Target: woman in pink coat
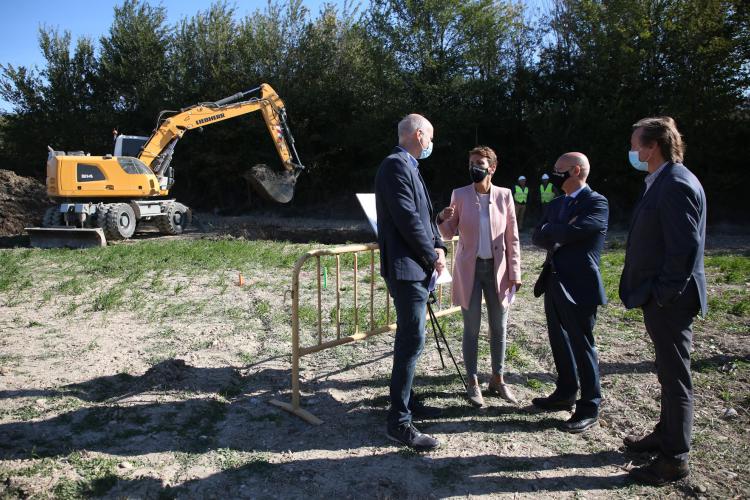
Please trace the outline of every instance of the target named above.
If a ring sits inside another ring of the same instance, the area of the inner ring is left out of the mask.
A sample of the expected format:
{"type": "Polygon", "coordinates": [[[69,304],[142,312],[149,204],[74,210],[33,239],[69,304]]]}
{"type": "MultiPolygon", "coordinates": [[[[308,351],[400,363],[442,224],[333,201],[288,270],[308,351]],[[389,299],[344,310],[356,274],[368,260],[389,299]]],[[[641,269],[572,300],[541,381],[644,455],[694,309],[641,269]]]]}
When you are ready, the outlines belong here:
{"type": "Polygon", "coordinates": [[[453,190],[450,206],[442,210],[437,217],[438,227],[443,238],[451,238],[458,232],[460,237],[456,252],[453,272],[452,303],[461,306],[464,324],[463,337],[463,357],[468,376],[468,399],[474,406],[481,407],[484,403],[477,376],[477,361],[478,339],[481,320],[481,302],[483,293],[487,308],[490,330],[490,346],[492,374],[487,391],[515,404],[516,400],[503,378],[506,340],[508,297],[512,286],[521,287],[520,252],[519,238],[511,190],[493,185],[491,179],[497,167],[496,153],[488,147],[479,146],[469,152],[469,171],[473,184],[453,190]]]}

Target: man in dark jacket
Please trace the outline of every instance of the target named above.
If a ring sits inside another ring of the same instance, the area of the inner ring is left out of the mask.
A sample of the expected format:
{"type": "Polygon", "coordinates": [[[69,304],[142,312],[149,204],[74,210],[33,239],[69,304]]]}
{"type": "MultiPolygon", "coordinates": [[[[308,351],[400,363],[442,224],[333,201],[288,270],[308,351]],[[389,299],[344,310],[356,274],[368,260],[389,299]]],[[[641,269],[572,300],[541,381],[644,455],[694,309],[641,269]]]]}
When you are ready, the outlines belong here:
{"type": "Polygon", "coordinates": [[[534,289],[535,296],[543,295],[550,343],[557,372],[556,389],[550,396],[535,398],[531,402],[538,408],[548,411],[570,410],[575,402],[575,413],[562,425],[561,430],[573,433],[585,432],[597,422],[601,395],[598,357],[593,332],[598,306],[606,303],[606,297],[599,269],[599,263],[608,225],[608,201],[604,196],[592,190],[586,183],[590,168],[587,156],[574,152],[562,155],[557,161],[551,176],[551,183],[566,194],[551,201],[540,223],[533,232],[532,240],[535,245],[547,250],[547,257],[542,271],[534,289]],[[576,401],[580,381],[581,397],[576,401]]]}
{"type": "Polygon", "coordinates": [[[636,170],[647,171],[643,193],[634,210],[627,242],[625,261],[619,289],[620,297],[627,309],[638,307],[642,309],[646,329],[654,344],[658,379],[662,390],[660,419],[653,432],[643,437],[629,436],[623,441],[628,449],[639,452],[659,452],[657,458],[648,465],[631,471],[631,476],[638,482],[659,485],[685,478],[689,473],[688,463],[693,417],[693,389],[690,368],[690,352],[692,341],[692,322],[699,310],[704,316],[707,308],[704,256],[706,221],[706,198],[699,180],[682,164],[684,145],[673,119],[669,117],[644,118],[633,126],[629,161],[636,170]]]}
{"type": "Polygon", "coordinates": [[[397,316],[397,327],[394,346],[394,356],[390,387],[390,407],[387,426],[387,435],[390,439],[417,449],[432,449],[438,446],[438,441],[432,437],[421,433],[411,424],[416,402],[411,388],[417,361],[423,349],[425,338],[426,306],[429,294],[428,288],[433,272],[442,273],[445,268],[445,246],[434,223],[433,207],[425,184],[419,171],[418,159],[426,159],[432,151],[433,126],[421,115],[412,114],[405,117],[398,125],[399,144],[380,165],[375,180],[375,192],[381,271],[394,302],[397,316]]]}

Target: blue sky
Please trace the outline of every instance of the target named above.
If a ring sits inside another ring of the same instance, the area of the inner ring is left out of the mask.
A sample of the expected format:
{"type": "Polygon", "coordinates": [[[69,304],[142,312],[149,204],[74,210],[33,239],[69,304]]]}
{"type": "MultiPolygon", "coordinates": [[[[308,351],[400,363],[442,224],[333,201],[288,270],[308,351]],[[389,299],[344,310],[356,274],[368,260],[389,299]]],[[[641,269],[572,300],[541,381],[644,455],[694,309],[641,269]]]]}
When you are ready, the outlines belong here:
{"type": "MultiPolygon", "coordinates": [[[[113,6],[123,4],[121,0],[0,0],[0,18],[3,28],[0,32],[0,64],[7,65],[33,67],[43,65],[43,59],[38,44],[37,34],[40,26],[54,27],[71,32],[73,42],[81,36],[87,36],[96,41],[107,32],[113,18],[113,6]]],[[[212,0],[151,0],[152,5],[163,5],[166,9],[170,25],[186,17],[190,17],[200,10],[206,10],[211,4],[212,0]]],[[[259,9],[265,9],[268,0],[230,0],[229,4],[235,6],[240,18],[259,9]]],[[[345,0],[303,0],[303,4],[315,15],[319,12],[322,4],[329,3],[342,7],[345,0]]],[[[548,0],[526,0],[527,4],[533,6],[544,5],[548,0]]],[[[10,111],[12,107],[5,101],[0,98],[0,109],[10,111]]],[[[368,0],[360,0],[362,10],[367,4],[368,0]]],[[[351,1],[356,6],[358,0],[351,1]]]]}

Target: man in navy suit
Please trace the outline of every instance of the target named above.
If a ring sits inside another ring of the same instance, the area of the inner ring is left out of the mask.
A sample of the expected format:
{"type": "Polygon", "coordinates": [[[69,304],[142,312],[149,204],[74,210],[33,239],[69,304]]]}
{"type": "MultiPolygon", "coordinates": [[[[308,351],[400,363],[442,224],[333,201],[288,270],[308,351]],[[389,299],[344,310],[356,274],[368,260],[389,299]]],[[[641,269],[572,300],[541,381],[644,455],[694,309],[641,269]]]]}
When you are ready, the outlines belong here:
{"type": "Polygon", "coordinates": [[[585,184],[590,168],[587,157],[581,153],[573,152],[562,155],[557,161],[551,176],[551,183],[566,194],[550,202],[541,221],[534,231],[532,240],[535,245],[547,250],[547,257],[542,271],[534,289],[535,296],[545,295],[544,304],[550,343],[558,376],[554,392],[547,397],[533,398],[532,403],[538,408],[548,411],[570,410],[575,402],[575,411],[560,429],[572,433],[582,433],[596,424],[601,396],[598,357],[593,333],[598,306],[606,303],[606,297],[599,269],[599,263],[608,225],[608,200],[585,184]],[[576,401],[580,381],[581,397],[576,401]]]}
{"type": "Polygon", "coordinates": [[[390,386],[390,409],[388,414],[387,435],[390,439],[414,448],[426,450],[436,448],[439,443],[435,438],[421,433],[411,424],[416,402],[411,388],[417,361],[423,349],[425,337],[426,306],[429,294],[428,287],[434,270],[441,274],[445,268],[445,246],[434,223],[433,207],[425,184],[420,173],[418,159],[426,159],[432,151],[433,127],[427,119],[417,114],[410,114],[398,123],[399,144],[380,165],[375,178],[375,193],[380,253],[381,273],[393,298],[397,316],[397,329],[395,337],[393,365],[390,386]]]}
{"type": "Polygon", "coordinates": [[[706,222],[706,198],[699,180],[682,164],[684,146],[674,121],[671,117],[644,118],[633,125],[629,161],[634,168],[647,172],[643,194],[637,204],[632,218],[619,290],[621,300],[628,309],[639,307],[643,312],[645,327],[654,344],[658,379],[662,388],[660,420],[652,432],[643,437],[629,436],[623,440],[627,448],[639,452],[658,452],[658,457],[646,466],[631,470],[631,477],[639,482],[660,485],[686,477],[689,473],[688,461],[693,417],[693,389],[690,370],[690,352],[692,341],[692,322],[698,312],[705,316],[707,307],[704,253],[706,222]]]}

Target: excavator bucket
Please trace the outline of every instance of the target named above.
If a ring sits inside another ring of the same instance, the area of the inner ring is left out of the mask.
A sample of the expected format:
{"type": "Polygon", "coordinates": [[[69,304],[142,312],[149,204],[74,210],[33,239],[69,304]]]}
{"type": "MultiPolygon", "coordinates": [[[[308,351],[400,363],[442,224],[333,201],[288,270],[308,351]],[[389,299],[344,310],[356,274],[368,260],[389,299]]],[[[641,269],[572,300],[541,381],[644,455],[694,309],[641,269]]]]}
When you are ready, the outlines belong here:
{"type": "Polygon", "coordinates": [[[293,197],[297,177],[294,173],[286,171],[280,173],[263,164],[258,164],[249,169],[244,176],[258,193],[266,199],[280,203],[289,203],[293,197]]]}
{"type": "Polygon", "coordinates": [[[32,247],[39,248],[72,248],[77,249],[98,247],[102,247],[106,246],[106,240],[103,230],[99,228],[52,227],[29,227],[24,230],[29,234],[32,247]]]}

